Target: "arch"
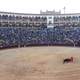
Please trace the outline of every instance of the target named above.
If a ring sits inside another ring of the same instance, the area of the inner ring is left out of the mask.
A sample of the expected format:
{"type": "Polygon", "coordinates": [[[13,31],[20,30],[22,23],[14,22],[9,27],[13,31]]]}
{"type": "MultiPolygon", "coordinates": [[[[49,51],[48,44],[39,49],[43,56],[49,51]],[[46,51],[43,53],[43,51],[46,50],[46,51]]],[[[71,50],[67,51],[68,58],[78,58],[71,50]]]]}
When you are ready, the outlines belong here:
{"type": "Polygon", "coordinates": [[[66,38],[64,39],[72,43],[75,48],[75,44],[73,40],[68,38],[66,38]]]}

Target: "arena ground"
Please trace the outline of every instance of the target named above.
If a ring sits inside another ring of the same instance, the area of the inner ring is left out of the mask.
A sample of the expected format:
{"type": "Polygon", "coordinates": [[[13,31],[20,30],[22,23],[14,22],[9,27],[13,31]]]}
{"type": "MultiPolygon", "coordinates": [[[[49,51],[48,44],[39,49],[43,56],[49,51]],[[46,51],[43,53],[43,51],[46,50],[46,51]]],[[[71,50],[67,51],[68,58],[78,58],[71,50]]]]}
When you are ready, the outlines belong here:
{"type": "Polygon", "coordinates": [[[54,46],[56,47],[33,47],[19,48],[13,49],[1,50],[0,53],[0,80],[80,80],[80,48],[68,47],[58,47],[54,46]],[[72,63],[63,64],[63,59],[66,58],[70,57],[73,56],[74,58],[74,62],[72,63]]]}

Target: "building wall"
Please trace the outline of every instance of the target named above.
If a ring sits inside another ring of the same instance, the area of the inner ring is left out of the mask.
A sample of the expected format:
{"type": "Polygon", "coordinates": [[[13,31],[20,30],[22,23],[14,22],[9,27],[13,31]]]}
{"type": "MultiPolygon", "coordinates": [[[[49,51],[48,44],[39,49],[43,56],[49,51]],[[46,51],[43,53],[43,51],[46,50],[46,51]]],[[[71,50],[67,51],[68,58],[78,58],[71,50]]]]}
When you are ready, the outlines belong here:
{"type": "Polygon", "coordinates": [[[47,16],[47,27],[54,27],[54,16],[47,16]]]}
{"type": "Polygon", "coordinates": [[[30,14],[18,13],[4,12],[0,12],[0,26],[4,26],[2,27],[7,26],[21,26],[25,27],[23,26],[28,27],[44,27],[42,28],[46,27],[50,27],[63,26],[69,27],[72,26],[80,26],[80,13],[70,14],[30,14]]]}

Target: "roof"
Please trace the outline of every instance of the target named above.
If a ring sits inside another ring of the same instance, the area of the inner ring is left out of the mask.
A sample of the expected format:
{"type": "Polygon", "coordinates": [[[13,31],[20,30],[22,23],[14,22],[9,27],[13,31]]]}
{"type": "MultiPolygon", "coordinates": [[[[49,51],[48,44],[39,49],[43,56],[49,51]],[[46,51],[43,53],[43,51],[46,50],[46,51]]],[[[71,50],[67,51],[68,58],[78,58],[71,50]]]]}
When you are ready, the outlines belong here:
{"type": "Polygon", "coordinates": [[[59,16],[63,15],[61,16],[72,15],[80,15],[80,13],[71,13],[59,14],[40,14],[28,13],[21,13],[9,12],[0,11],[0,13],[4,14],[8,14],[21,15],[26,15],[39,16],[58,16],[61,15],[59,16]]]}

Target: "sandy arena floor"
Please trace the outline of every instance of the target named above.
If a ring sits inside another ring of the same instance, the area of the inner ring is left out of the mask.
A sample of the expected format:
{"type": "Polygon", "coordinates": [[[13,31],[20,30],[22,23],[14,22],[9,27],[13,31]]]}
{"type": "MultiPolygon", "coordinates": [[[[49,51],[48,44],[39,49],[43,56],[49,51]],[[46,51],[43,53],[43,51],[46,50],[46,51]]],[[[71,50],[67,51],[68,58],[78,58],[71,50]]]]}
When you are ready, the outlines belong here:
{"type": "Polygon", "coordinates": [[[64,47],[28,47],[26,48],[19,48],[15,49],[1,50],[0,53],[0,80],[80,80],[80,48],[64,47]],[[74,57],[74,61],[73,63],[63,64],[63,59],[69,57],[71,57],[72,56],[74,57]]]}

